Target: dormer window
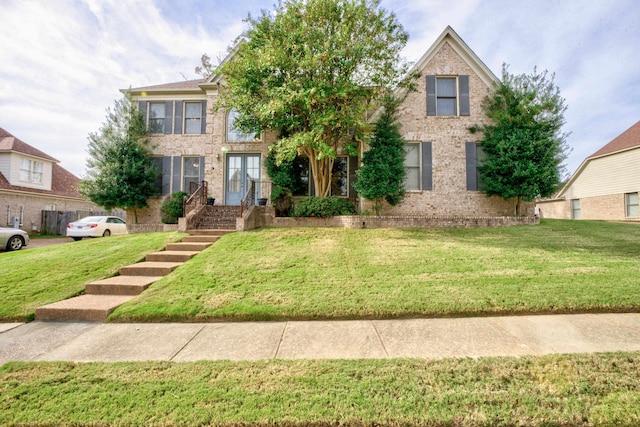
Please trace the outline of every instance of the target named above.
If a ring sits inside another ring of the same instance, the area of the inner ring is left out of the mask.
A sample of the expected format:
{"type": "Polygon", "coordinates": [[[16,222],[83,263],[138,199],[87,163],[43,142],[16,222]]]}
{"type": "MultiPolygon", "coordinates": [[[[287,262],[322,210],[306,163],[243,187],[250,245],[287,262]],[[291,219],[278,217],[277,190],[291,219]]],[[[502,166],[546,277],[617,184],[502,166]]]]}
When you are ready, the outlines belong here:
{"type": "Polygon", "coordinates": [[[36,184],[42,184],[43,180],[43,163],[30,159],[22,158],[20,164],[20,171],[19,180],[25,182],[36,184]]]}

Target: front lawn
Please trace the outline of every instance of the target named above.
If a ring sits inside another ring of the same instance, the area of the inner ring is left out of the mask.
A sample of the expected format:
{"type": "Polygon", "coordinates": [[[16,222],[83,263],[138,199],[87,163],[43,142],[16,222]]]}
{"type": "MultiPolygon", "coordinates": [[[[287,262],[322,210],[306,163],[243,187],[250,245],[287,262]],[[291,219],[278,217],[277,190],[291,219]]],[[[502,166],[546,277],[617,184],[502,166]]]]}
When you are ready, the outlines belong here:
{"type": "Polygon", "coordinates": [[[607,354],[506,358],[427,360],[361,360],[228,362],[162,363],[8,363],[0,367],[0,424],[7,425],[236,426],[260,425],[265,426],[520,426],[640,426],[640,357],[637,352],[607,354]]]}
{"type": "Polygon", "coordinates": [[[391,318],[421,316],[465,316],[505,314],[616,311],[637,311],[640,306],[640,262],[640,225],[607,222],[543,220],[541,225],[476,229],[371,229],[357,230],[333,228],[295,229],[275,228],[227,235],[183,266],[150,287],[147,291],[112,314],[111,321],[181,321],[391,318]]]}
{"type": "Polygon", "coordinates": [[[118,273],[120,267],[142,261],[147,253],[163,249],[167,243],[178,241],[182,235],[175,232],[170,233],[150,233],[94,239],[86,239],[76,242],[69,242],[57,245],[25,249],[15,252],[0,252],[0,321],[25,321],[33,319],[37,307],[62,300],[84,292],[84,285],[89,282],[110,277],[118,273]]]}

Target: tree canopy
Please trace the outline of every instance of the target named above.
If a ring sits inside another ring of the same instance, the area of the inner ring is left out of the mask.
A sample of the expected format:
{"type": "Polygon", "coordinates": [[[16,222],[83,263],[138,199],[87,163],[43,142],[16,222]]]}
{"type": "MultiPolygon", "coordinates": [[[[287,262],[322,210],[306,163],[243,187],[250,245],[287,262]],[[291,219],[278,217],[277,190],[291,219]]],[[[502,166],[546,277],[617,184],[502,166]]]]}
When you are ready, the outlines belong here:
{"type": "Polygon", "coordinates": [[[157,194],[156,182],[159,172],[151,160],[151,152],[147,146],[147,131],[142,114],[129,97],[125,97],[115,102],[114,110],[107,109],[107,119],[98,132],[89,134],[87,169],[87,178],[81,181],[79,191],[96,204],[108,210],[118,208],[134,210],[134,222],[137,222],[135,209],[146,207],[148,198],[157,194]]]}
{"type": "Polygon", "coordinates": [[[364,153],[362,160],[363,165],[357,172],[357,179],[353,186],[361,196],[373,201],[373,208],[376,215],[380,214],[383,199],[387,201],[390,205],[395,206],[403,199],[405,194],[404,183],[405,174],[404,161],[405,156],[403,139],[396,118],[397,110],[399,103],[395,98],[387,97],[380,118],[377,120],[369,146],[369,150],[364,153]]]}
{"type": "Polygon", "coordinates": [[[566,157],[566,135],[561,129],[564,124],[565,100],[561,97],[559,88],[554,84],[554,75],[547,72],[538,73],[536,69],[530,74],[513,75],[508,72],[508,66],[503,65],[501,82],[496,86],[492,94],[484,98],[483,109],[489,121],[487,125],[471,128],[472,131],[481,130],[484,136],[481,142],[483,158],[478,168],[480,174],[481,188],[489,195],[495,195],[506,199],[514,199],[516,216],[520,214],[520,204],[522,200],[531,201],[538,197],[549,196],[559,188],[563,168],[562,163],[566,157]]]}
{"type": "Polygon", "coordinates": [[[373,109],[373,103],[381,94],[406,82],[403,78],[409,69],[399,54],[407,42],[408,36],[394,14],[379,7],[380,0],[284,0],[272,11],[263,11],[258,18],[248,17],[249,28],[235,46],[231,56],[217,70],[225,79],[218,106],[226,109],[237,108],[239,115],[236,124],[239,129],[247,131],[273,130],[279,134],[279,140],[272,147],[278,162],[300,155],[308,157],[317,196],[329,195],[333,161],[340,150],[355,154],[358,144],[368,132],[367,113],[373,109]]]}

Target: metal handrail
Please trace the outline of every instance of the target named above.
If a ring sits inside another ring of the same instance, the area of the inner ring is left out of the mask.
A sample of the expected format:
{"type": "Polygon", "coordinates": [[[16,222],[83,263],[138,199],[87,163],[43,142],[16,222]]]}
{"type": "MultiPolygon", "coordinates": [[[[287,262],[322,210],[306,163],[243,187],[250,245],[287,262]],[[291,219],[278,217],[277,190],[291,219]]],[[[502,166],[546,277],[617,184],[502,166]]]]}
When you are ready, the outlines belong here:
{"type": "Polygon", "coordinates": [[[246,193],[241,202],[240,217],[242,217],[244,213],[245,209],[249,209],[249,206],[255,205],[255,193],[256,181],[251,179],[250,181],[249,187],[246,193]]]}
{"type": "Polygon", "coordinates": [[[207,197],[208,193],[208,186],[206,181],[202,181],[200,185],[187,199],[184,203],[183,216],[187,217],[187,215],[198,207],[206,204],[207,197]]]}

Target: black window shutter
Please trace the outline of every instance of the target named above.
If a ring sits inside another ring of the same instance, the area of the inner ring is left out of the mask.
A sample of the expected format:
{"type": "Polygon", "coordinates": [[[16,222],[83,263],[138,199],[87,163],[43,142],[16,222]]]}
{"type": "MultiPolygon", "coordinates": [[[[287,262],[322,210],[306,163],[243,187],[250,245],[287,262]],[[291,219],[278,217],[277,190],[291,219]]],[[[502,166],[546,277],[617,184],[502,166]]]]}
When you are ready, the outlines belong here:
{"type": "Polygon", "coordinates": [[[204,181],[205,169],[205,157],[203,156],[200,157],[199,166],[200,164],[199,171],[199,179],[200,183],[199,184],[203,181],[204,181]]]}
{"type": "Polygon", "coordinates": [[[476,161],[476,142],[466,142],[466,173],[467,191],[477,191],[477,184],[476,161]]]}
{"type": "Polygon", "coordinates": [[[175,101],[174,130],[174,134],[182,134],[183,111],[183,101],[175,101]]]}
{"type": "Polygon", "coordinates": [[[162,166],[162,195],[165,196],[170,194],[171,190],[171,156],[164,156],[162,166]]]}
{"type": "Polygon", "coordinates": [[[426,78],[427,103],[427,116],[436,116],[436,75],[427,75],[426,78]]]}
{"type": "Polygon", "coordinates": [[[138,108],[141,113],[142,111],[143,119],[146,126],[147,123],[147,102],[145,101],[139,101],[138,104],[138,108]]]}
{"type": "Polygon", "coordinates": [[[432,142],[422,142],[422,190],[433,190],[432,165],[432,142]]]}
{"type": "Polygon", "coordinates": [[[172,156],[172,192],[177,192],[181,190],[181,166],[182,160],[181,156],[172,156]]]}
{"type": "Polygon", "coordinates": [[[356,172],[359,166],[359,157],[355,156],[349,156],[348,160],[349,164],[348,163],[349,186],[349,191],[348,196],[352,198],[357,197],[357,193],[353,185],[356,179],[356,172]]]}
{"type": "Polygon", "coordinates": [[[460,107],[460,116],[470,116],[470,109],[469,86],[469,75],[460,75],[458,79],[459,85],[460,101],[459,99],[460,107]]]}
{"type": "Polygon", "coordinates": [[[171,134],[172,132],[172,127],[173,105],[173,101],[166,101],[165,104],[165,112],[164,129],[164,133],[167,134],[171,134]]]}
{"type": "Polygon", "coordinates": [[[201,117],[201,134],[206,134],[206,126],[207,106],[207,102],[205,99],[203,102],[202,100],[201,117]]]}

